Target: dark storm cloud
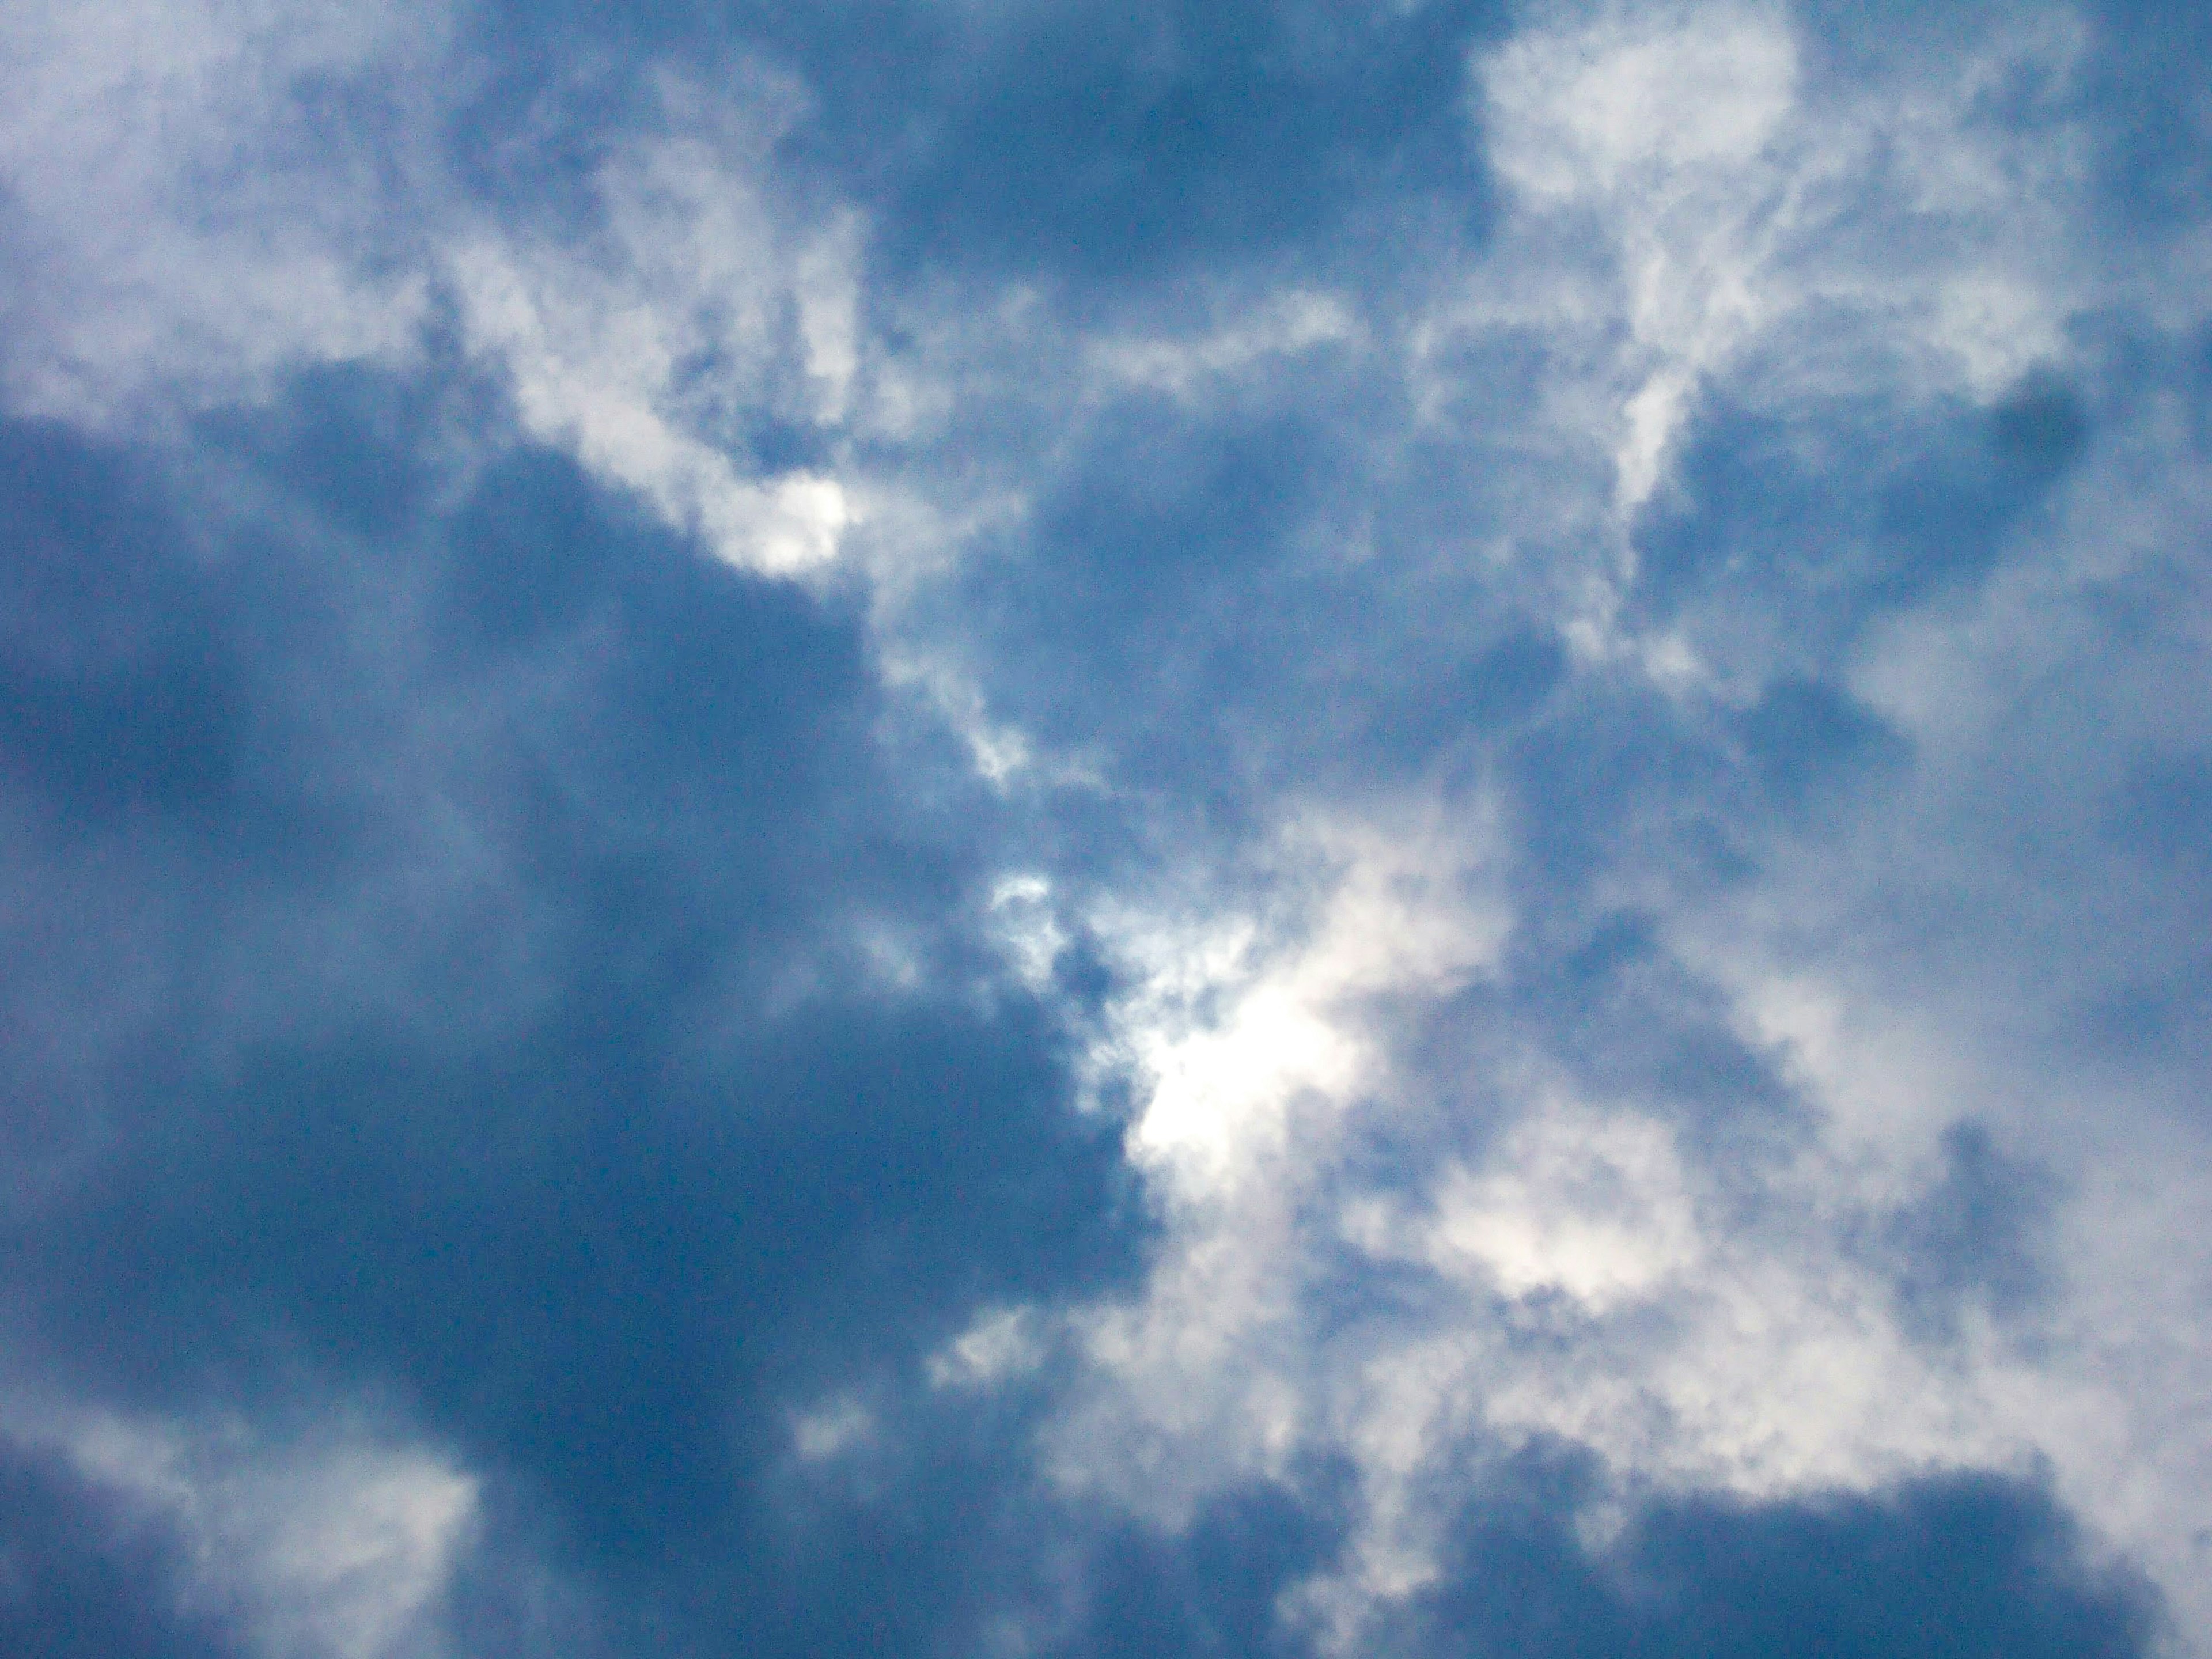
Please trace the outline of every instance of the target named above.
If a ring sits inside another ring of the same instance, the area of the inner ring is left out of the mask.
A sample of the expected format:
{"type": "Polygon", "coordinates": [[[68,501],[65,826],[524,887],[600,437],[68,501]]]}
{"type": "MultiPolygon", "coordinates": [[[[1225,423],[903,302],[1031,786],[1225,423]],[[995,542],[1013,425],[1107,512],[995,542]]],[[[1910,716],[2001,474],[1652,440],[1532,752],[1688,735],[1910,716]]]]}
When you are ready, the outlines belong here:
{"type": "MultiPolygon", "coordinates": [[[[986,1301],[1067,1295],[1129,1261],[1131,1222],[1109,1127],[1073,1116],[1065,1034],[1045,1008],[1006,985],[967,924],[990,809],[947,753],[913,755],[895,793],[854,623],[798,591],[736,574],[631,523],[562,463],[527,449],[490,462],[450,512],[430,511],[364,413],[408,394],[345,378],[293,394],[283,445],[210,455],[283,503],[283,528],[204,520],[185,538],[164,462],[40,428],[11,429],[9,577],[36,598],[9,638],[11,681],[58,689],[10,726],[16,833],[11,1000],[24,1010],[53,975],[151,957],[158,987],[141,1006],[72,1011],[128,1029],[81,1082],[119,1136],[9,1220],[6,1260],[20,1341],[88,1397],[132,1410],[277,1409],[302,1376],[396,1399],[422,1428],[551,1511],[581,1573],[655,1586],[696,1614],[693,1571],[722,1571],[774,1546],[763,1482],[790,1456],[790,1413],[849,1381],[912,1376],[921,1354],[986,1301]],[[415,890],[409,841],[456,812],[495,875],[490,896],[415,890]],[[330,983],[313,958],[400,913],[405,948],[365,956],[352,971],[400,983],[330,983]],[[89,879],[121,884],[104,929],[50,950],[89,879]],[[877,933],[915,956],[916,987],[875,975],[866,946],[877,933]],[[264,860],[256,848],[307,835],[316,855],[264,860]],[[275,908],[289,917],[276,944],[240,955],[275,908]],[[535,677],[560,686],[543,702],[517,693],[535,677]]],[[[826,1605],[911,1591],[867,1575],[817,1586],[826,1605]]]]}
{"type": "Polygon", "coordinates": [[[1748,618],[1766,628],[1790,625],[1795,648],[1816,663],[1829,661],[1873,619],[1987,578],[2014,528],[2081,452],[2089,419],[2078,393],[2054,374],[2034,374],[1989,412],[1960,404],[1905,424],[1886,402],[1799,406],[1784,416],[1729,408],[1716,398],[1687,433],[1675,483],[1637,529],[1640,563],[1633,604],[1655,620],[1705,623],[1723,634],[1748,618]]]}
{"type": "Polygon", "coordinates": [[[173,556],[181,535],[156,491],[131,475],[119,458],[88,450],[58,426],[11,422],[0,434],[0,520],[9,526],[4,642],[0,642],[0,749],[17,782],[69,817],[108,819],[135,806],[185,811],[212,803],[229,785],[242,720],[240,677],[219,619],[173,556]]]}
{"type": "Polygon", "coordinates": [[[112,1498],[76,1478],[59,1460],[9,1449],[0,1449],[0,1646],[17,1659],[235,1659],[248,1650],[240,1632],[216,1611],[189,1609],[190,1567],[157,1521],[130,1516],[112,1498]]]}
{"type": "Polygon", "coordinates": [[[1530,1455],[1507,1493],[1470,1504],[1443,1581],[1420,1596],[1409,1651],[1437,1655],[1518,1654],[1533,1659],[1822,1655],[1961,1659],[1967,1656],[2142,1655],[2154,1651],[2163,1623],[2159,1601],[2139,1578],[2096,1565],[2066,1516],[2038,1487],[1984,1475],[1929,1476],[1875,1495],[1835,1495],[1757,1505],[1691,1497],[1644,1505],[1613,1542],[1594,1552],[1577,1540],[1571,1517],[1589,1495],[1587,1469],[1530,1455]]]}

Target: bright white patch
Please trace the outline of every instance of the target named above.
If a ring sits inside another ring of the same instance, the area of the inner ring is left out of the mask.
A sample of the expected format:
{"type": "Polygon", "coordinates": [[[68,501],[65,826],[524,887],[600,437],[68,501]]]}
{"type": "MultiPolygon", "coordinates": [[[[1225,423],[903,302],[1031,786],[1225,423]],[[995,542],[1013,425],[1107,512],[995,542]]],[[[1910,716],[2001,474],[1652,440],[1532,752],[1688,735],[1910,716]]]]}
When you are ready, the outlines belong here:
{"type": "Polygon", "coordinates": [[[1341,870],[1301,947],[1282,951],[1250,920],[1212,923],[1188,932],[1131,918],[1107,920],[1109,935],[1142,975],[1139,990],[1116,1011],[1115,1063],[1133,1066],[1146,1083],[1146,1103],[1130,1133],[1131,1155],[1190,1194],[1225,1187],[1283,1152],[1291,1110],[1303,1102],[1340,1110],[1378,1080],[1381,1054],[1363,1027],[1364,1002],[1416,988],[1435,994],[1459,985],[1493,960],[1504,931],[1499,912],[1467,896],[1464,884],[1480,858],[1480,830],[1430,818],[1408,827],[1313,820],[1289,837],[1294,854],[1341,870]]]}
{"type": "Polygon", "coordinates": [[[1769,144],[1790,110],[1796,70],[1795,48],[1779,13],[1714,7],[1691,13],[1668,9],[1562,33],[1540,32],[1517,38],[1486,63],[1482,75],[1496,125],[1492,159],[1508,180],[1530,195],[1568,198],[1646,181],[1662,190],[1685,168],[1750,162],[1769,144]]]}
{"type": "Polygon", "coordinates": [[[1037,1328],[1037,1316],[1030,1309],[1015,1308],[990,1310],[978,1316],[969,1328],[925,1363],[932,1386],[988,1391],[1007,1379],[1032,1371],[1044,1358],[1044,1346],[1037,1328]]]}
{"type": "Polygon", "coordinates": [[[447,99],[465,90],[466,72],[446,61],[446,9],[404,0],[357,8],[155,0],[91,9],[33,2],[0,13],[0,225],[22,277],[0,301],[8,329],[0,383],[15,409],[106,422],[181,395],[188,404],[266,397],[291,368],[367,358],[393,362],[413,351],[436,294],[453,295],[471,346],[507,371],[521,423],[738,567],[796,576],[830,563],[858,515],[844,483],[828,465],[766,471],[746,461],[746,422],[766,417],[815,434],[831,434],[847,414],[863,356],[856,311],[860,222],[835,207],[801,222],[764,195],[765,149],[799,106],[794,89],[760,75],[710,97],[672,77],[662,84],[662,130],[620,149],[596,179],[600,222],[586,236],[477,214],[437,157],[447,99]],[[358,137],[331,126],[314,103],[356,87],[388,117],[391,131],[358,137]]]}
{"type": "Polygon", "coordinates": [[[859,1399],[842,1395],[791,1419],[792,1447],[801,1460],[811,1463],[836,1459],[867,1443],[875,1435],[877,1425],[874,1413],[859,1399]]]}
{"type": "Polygon", "coordinates": [[[1218,1481],[1281,1470],[1300,1446],[1346,1428],[1310,1387],[1310,1346],[1297,1306],[1311,1203],[1363,1104],[1389,1086],[1391,1072],[1380,1029],[1390,1007],[1462,988],[1492,969],[1506,929],[1486,856],[1493,825],[1481,811],[1457,821],[1420,809],[1363,821],[1310,818],[1284,839],[1283,877],[1307,901],[1304,914],[1192,928],[1130,915],[1095,917],[1094,927],[1139,980],[1113,1014],[1115,1035],[1097,1060],[1102,1071],[1132,1072],[1146,1094],[1129,1139],[1130,1155],[1155,1178],[1167,1208],[1169,1238],[1142,1297],[1078,1314],[1070,1329],[1091,1362],[1078,1401],[1048,1440],[1052,1468],[1071,1486],[1106,1490],[1141,1512],[1173,1523],[1218,1481]]]}
{"type": "Polygon", "coordinates": [[[1431,1264],[1455,1277],[1474,1267],[1510,1297],[1562,1291],[1593,1313],[1602,1313],[1653,1293],[1698,1263],[1698,1238],[1684,1176],[1667,1128],[1650,1120],[1568,1112],[1544,1114],[1516,1127],[1487,1168],[1452,1171],[1436,1194],[1434,1216],[1419,1246],[1431,1264]]]}

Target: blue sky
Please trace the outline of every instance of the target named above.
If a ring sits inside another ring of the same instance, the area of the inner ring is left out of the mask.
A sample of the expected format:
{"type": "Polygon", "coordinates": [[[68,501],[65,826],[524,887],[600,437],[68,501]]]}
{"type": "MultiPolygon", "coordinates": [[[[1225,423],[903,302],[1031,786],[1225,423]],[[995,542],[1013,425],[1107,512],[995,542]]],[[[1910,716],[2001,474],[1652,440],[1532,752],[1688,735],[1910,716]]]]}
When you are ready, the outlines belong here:
{"type": "Polygon", "coordinates": [[[45,1659],[1104,1656],[2185,1656],[2212,1652],[2212,117],[2194,8],[1017,0],[524,8],[492,0],[18,0],[0,21],[0,1648],[45,1659]]]}

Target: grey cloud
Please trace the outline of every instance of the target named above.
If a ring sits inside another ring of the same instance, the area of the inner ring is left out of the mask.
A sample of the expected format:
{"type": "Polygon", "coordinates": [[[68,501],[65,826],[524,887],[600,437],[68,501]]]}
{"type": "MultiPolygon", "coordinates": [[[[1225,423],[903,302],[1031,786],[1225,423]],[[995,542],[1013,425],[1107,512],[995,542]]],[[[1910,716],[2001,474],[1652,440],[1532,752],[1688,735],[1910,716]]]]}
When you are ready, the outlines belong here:
{"type": "Polygon", "coordinates": [[[1978,1476],[1929,1476],[1875,1495],[1827,1495],[1761,1506],[1689,1497],[1641,1506],[1612,1543],[1590,1550],[1562,1519],[1590,1497],[1588,1469],[1526,1457],[1499,1498],[1470,1504],[1445,1580],[1418,1598],[1416,1650],[1425,1653],[1620,1654],[2121,1655],[2153,1653],[2164,1633],[2160,1604],[2141,1579],[2098,1565],[2065,1517],[2036,1486],[1978,1476]]]}
{"type": "MultiPolygon", "coordinates": [[[[990,823],[952,754],[913,758],[940,771],[945,805],[884,793],[876,702],[852,627],[805,597],[708,564],[602,501],[568,464],[525,452],[489,466],[449,517],[385,495],[374,435],[356,430],[330,524],[317,520],[319,478],[287,453],[246,462],[290,508],[281,538],[251,520],[121,542],[125,500],[167,504],[160,465],[51,432],[17,435],[25,489],[70,477],[79,521],[10,541],[10,570],[51,589],[26,653],[161,652],[178,605],[132,603],[128,584],[182,594],[236,650],[239,759],[194,792],[139,787],[179,731],[161,705],[129,705],[149,734],[27,759],[54,804],[41,830],[15,836],[15,1016],[43,1023],[90,1133],[9,1218],[14,1339],[44,1375],[116,1410],[282,1413],[300,1389],[369,1390],[556,1518],[577,1574],[658,1577],[714,1538],[744,1559],[764,1474],[788,1454],[788,1414],[848,1380],[909,1370],[981,1300],[1066,1294],[1125,1263],[1133,1237],[1107,1129],[1073,1116],[1063,1033],[963,926],[990,823]],[[473,846],[483,884],[416,885],[424,834],[473,846]],[[116,903],[95,930],[69,926],[98,881],[116,903]],[[71,970],[100,990],[73,1008],[51,995],[71,970]],[[372,553],[344,532],[368,509],[385,515],[372,553]],[[82,766],[124,780],[88,798],[82,766]]],[[[346,432],[359,384],[297,392],[308,416],[346,432]]]]}
{"type": "Polygon", "coordinates": [[[232,1659],[248,1651],[241,1632],[222,1609],[192,1606],[191,1574],[179,1544],[154,1517],[134,1516],[112,1497],[76,1478],[58,1458],[33,1455],[9,1445],[0,1457],[0,1635],[9,1651],[27,1659],[232,1659]]]}

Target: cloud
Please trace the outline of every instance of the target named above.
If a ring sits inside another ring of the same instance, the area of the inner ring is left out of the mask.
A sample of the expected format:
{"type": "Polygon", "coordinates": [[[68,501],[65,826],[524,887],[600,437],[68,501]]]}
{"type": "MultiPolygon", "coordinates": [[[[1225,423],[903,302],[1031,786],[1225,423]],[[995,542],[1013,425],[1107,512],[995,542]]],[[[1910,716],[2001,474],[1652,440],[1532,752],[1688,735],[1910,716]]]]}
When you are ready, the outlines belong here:
{"type": "Polygon", "coordinates": [[[172,1540],[102,1504],[100,1493],[72,1474],[60,1459],[11,1449],[5,1462],[6,1527],[0,1540],[7,1571],[0,1586],[0,1630],[14,1651],[40,1655],[112,1655],[123,1659],[212,1659],[244,1651],[244,1638],[217,1610],[185,1607],[179,1581],[185,1576],[172,1540]]]}
{"type": "Polygon", "coordinates": [[[788,82],[740,63],[741,84],[708,99],[671,70],[653,77],[643,127],[592,172],[590,235],[535,218],[528,194],[492,176],[489,198],[450,154],[451,127],[484,74],[460,58],[458,21],[439,7],[393,6],[338,14],[273,8],[151,5],[113,38],[62,10],[32,7],[10,22],[25,94],[0,141],[9,233],[22,264],[10,399],[16,410],[111,423],[147,419],[170,398],[204,404],[272,397],[290,372],[325,363],[404,364],[448,312],[468,344],[507,375],[522,426],[645,498],[665,520],[739,565],[791,574],[833,559],[852,507],[830,470],[786,464],[782,450],[813,445],[843,416],[858,365],[853,274],[860,224],[843,210],[794,226],[763,187],[764,161],[801,100],[788,82]],[[36,296],[73,293],[94,301],[51,313],[36,296]]]}
{"type": "Polygon", "coordinates": [[[408,349],[428,297],[410,257],[415,238],[389,212],[420,173],[422,72],[438,58],[442,19],[433,8],[147,3],[91,16],[64,5],[13,8],[5,30],[11,92],[0,148],[9,264],[8,392],[17,411],[110,419],[160,387],[204,398],[262,387],[298,360],[386,359],[408,349]]]}
{"type": "Polygon", "coordinates": [[[2141,1582],[2084,1559],[2077,1534],[2038,1489],[1984,1479],[1924,1480],[1873,1497],[1832,1496],[1751,1509],[1708,1501],[1652,1504],[1606,1547],[1589,1551],[1559,1518],[1562,1502],[1571,1507],[1580,1472],[1530,1461],[1511,1471],[1492,1502],[1470,1505],[1450,1577],[1416,1601],[1409,1651],[1445,1651],[1472,1640],[1531,1654],[1789,1652],[1809,1639],[1836,1653],[2146,1652],[2160,1633],[2160,1608],[2141,1582]]]}
{"type": "Polygon", "coordinates": [[[767,152],[789,122],[796,93],[760,75],[744,94],[712,101],[671,78],[659,90],[669,131],[605,161],[594,183],[605,229],[591,241],[512,246],[499,233],[464,238],[446,258],[466,340],[510,376],[519,417],[533,436],[568,447],[594,472],[639,491],[664,518],[732,563],[779,574],[803,573],[834,558],[853,509],[831,473],[805,466],[752,477],[780,445],[818,446],[845,415],[857,366],[854,290],[858,223],[848,215],[787,230],[759,189],[767,152]]]}
{"type": "MultiPolygon", "coordinates": [[[[1178,1216],[1146,1299],[1105,1311],[1100,1356],[1122,1382],[1081,1396],[1056,1447],[1066,1481],[1179,1516],[1208,1487],[1340,1454],[1359,1471],[1346,1604],[1404,1596],[1431,1571],[1441,1524],[1419,1483],[1457,1436],[1565,1437],[1644,1480],[1772,1498],[1957,1462],[2011,1470],[2049,1450],[2065,1497],[2148,1553],[2191,1530],[2108,1490],[2060,1427],[2124,1410],[2045,1343],[2069,1317],[2024,1295],[2028,1261],[2075,1261],[2105,1201],[2048,1173],[2075,1167],[2057,1086],[1955,1054],[2001,963],[2056,985],[2042,956],[1966,919],[2020,901],[2055,927],[2135,912],[2065,865],[1981,843],[1986,888],[1942,849],[1971,820],[2010,847],[2080,835],[2063,794],[2081,727],[2064,715],[1958,777],[1933,732],[1985,702],[1958,684],[1904,709],[1877,685],[1908,637],[1955,668],[1961,620],[2027,602],[1980,637],[2113,671],[2115,636],[2063,611],[2067,550],[2112,546],[2087,515],[2123,453],[2176,453],[2095,393],[2100,350],[2069,323],[2117,297],[2083,232],[2087,117],[2073,90],[2089,39],[2064,17],[1975,36],[1940,70],[1899,55],[1851,64],[1783,12],[1709,9],[1552,21],[1475,54],[1475,106],[1506,193],[1487,239],[1435,271],[1392,268],[1360,307],[1354,356],[1241,365],[1218,387],[1179,376],[1173,405],[1094,389],[1030,518],[981,550],[988,599],[933,624],[984,630],[968,651],[991,704],[1030,712],[1030,732],[1146,800],[1218,802],[1212,838],[1160,823],[1158,843],[1194,863],[1331,793],[1372,816],[1378,772],[1480,832],[1503,872],[1490,920],[1422,912],[1473,963],[1510,941],[1486,977],[1411,972],[1375,1037],[1306,1018],[1299,986],[1305,946],[1231,922],[1122,970],[1143,987],[1121,1006],[1188,1008],[1192,1030],[1136,1073],[1133,1153],[1172,1207],[1188,1175],[1166,1146],[1266,1199],[1178,1216]],[[1782,929],[1794,963],[1945,963],[1890,1003],[1910,1043],[1842,1036],[1825,974],[1730,968],[1700,940],[1722,915],[1782,929]],[[1534,689],[1439,716],[1439,693],[1519,651],[1534,689]],[[1419,505],[1451,485],[1455,563],[1437,555],[1419,505]],[[1934,1234],[1926,1218],[1962,1208],[2009,1220],[1934,1234]],[[1239,495],[1252,455],[1277,458],[1274,488],[1239,495]],[[1169,480],[1194,452],[1215,469],[1186,497],[1169,480]],[[1220,1152],[1223,1122],[1284,1126],[1220,1152]],[[2005,1088],[2053,1099],[2030,1130],[2005,1088]],[[1973,933],[1954,953],[1918,918],[1973,933]],[[1348,673],[1285,637],[1348,651],[1348,673]]],[[[1381,954],[1424,950],[1409,919],[1370,915],[1354,931],[1381,954]]],[[[1214,915],[1248,915],[1243,876],[1223,860],[1214,915]]],[[[2027,1050],[2052,1057],[2077,1051],[2052,1028],[2027,1050]]]]}
{"type": "Polygon", "coordinates": [[[516,22],[510,9],[139,5],[115,32],[37,6],[0,24],[0,1013],[13,1567],[3,1614],[46,1642],[68,1597],[118,1652],[1249,1653],[1901,1650],[2132,1652],[2203,1639],[2203,959],[2205,319],[2194,85],[2133,12],[1238,4],[796,8],[516,22]]]}
{"type": "MultiPolygon", "coordinates": [[[[635,1615],[605,1575],[703,1537],[757,1562],[785,1414],[824,1389],[907,1375],[981,1302],[1060,1291],[1123,1259],[1112,1143],[1069,1114],[1064,1041],[984,941],[977,826],[890,804],[871,728],[876,705],[853,629],[799,593],[688,556],[542,450],[491,461],[453,509],[383,529],[380,566],[312,494],[295,493],[285,459],[233,452],[230,465],[290,510],[282,559],[252,558],[252,513],[188,514],[149,453],[36,428],[15,434],[27,498],[61,489],[71,518],[14,517],[8,561],[42,606],[10,646],[27,677],[166,659],[179,614],[234,643],[230,761],[189,790],[140,787],[136,749],[106,749],[123,778],[87,796],[80,746],[21,749],[10,783],[11,951],[41,966],[10,991],[10,1021],[40,1038],[21,1098],[53,1115],[9,1201],[11,1342],[37,1385],[122,1424],[328,1414],[356,1388],[402,1401],[401,1419],[447,1452],[235,1474],[187,1473],[172,1492],[159,1447],[115,1475],[246,1576],[254,1628],[300,1651],[395,1652],[447,1525],[479,1490],[500,1538],[539,1513],[554,1537],[486,1573],[521,1583],[553,1563],[619,1631],[635,1615]],[[884,939],[924,969],[886,973],[884,939]]],[[[291,395],[343,428],[347,398],[307,384],[291,395]]],[[[984,800],[950,755],[936,762],[954,799],[984,800]]],[[[378,465],[360,428],[344,452],[378,465]]]]}

